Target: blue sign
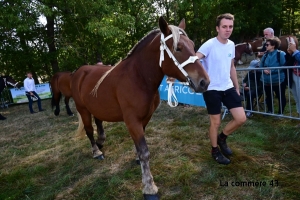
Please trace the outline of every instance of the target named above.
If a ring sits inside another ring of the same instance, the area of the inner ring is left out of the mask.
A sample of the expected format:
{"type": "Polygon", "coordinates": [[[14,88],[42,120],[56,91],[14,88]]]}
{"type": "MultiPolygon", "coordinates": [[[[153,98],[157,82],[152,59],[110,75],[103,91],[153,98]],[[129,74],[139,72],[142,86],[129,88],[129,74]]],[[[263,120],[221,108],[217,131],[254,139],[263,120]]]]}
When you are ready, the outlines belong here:
{"type": "MultiPolygon", "coordinates": [[[[204,101],[202,93],[196,93],[188,86],[181,84],[177,79],[173,85],[173,88],[178,101],[180,103],[188,104],[198,106],[206,107],[205,101],[204,101]]],[[[164,100],[168,100],[168,91],[169,85],[166,80],[167,77],[165,76],[162,81],[159,87],[160,99],[164,100]]]]}

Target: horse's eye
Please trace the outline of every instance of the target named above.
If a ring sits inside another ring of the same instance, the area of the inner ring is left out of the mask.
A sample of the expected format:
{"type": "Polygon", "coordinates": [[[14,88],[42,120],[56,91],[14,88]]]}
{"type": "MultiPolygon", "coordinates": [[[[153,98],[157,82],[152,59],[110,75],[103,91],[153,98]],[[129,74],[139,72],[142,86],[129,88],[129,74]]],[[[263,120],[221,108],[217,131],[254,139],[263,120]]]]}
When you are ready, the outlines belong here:
{"type": "Polygon", "coordinates": [[[176,51],[180,51],[182,50],[178,47],[177,46],[176,51]]]}

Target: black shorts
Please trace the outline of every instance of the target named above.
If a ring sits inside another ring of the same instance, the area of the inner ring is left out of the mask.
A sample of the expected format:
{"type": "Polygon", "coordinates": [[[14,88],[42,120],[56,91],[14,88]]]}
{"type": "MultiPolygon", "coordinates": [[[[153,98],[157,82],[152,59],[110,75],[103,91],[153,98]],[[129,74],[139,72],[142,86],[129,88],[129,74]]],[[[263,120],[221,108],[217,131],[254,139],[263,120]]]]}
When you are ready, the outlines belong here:
{"type": "Polygon", "coordinates": [[[242,107],[241,99],[237,92],[236,93],[236,89],[234,87],[224,91],[220,91],[212,90],[204,92],[203,95],[206,105],[208,113],[209,114],[213,115],[220,114],[221,112],[222,102],[229,110],[233,108],[242,107]]]}

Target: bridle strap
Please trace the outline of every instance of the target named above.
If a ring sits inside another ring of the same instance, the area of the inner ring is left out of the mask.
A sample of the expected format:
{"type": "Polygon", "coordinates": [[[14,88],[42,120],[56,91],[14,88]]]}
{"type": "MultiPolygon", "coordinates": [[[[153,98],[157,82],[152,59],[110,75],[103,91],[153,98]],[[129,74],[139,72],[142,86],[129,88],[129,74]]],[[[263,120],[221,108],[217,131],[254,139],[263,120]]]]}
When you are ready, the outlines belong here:
{"type": "Polygon", "coordinates": [[[7,87],[6,78],[3,78],[3,79],[5,86],[6,87],[7,87]]]}
{"type": "MultiPolygon", "coordinates": [[[[170,50],[166,44],[166,41],[174,36],[172,34],[164,38],[164,36],[161,32],[161,38],[160,53],[160,57],[159,64],[161,68],[162,63],[164,60],[164,50],[166,50],[166,51],[169,56],[173,61],[174,63],[178,68],[184,75],[187,79],[189,83],[188,73],[184,70],[184,67],[188,64],[193,63],[200,58],[197,57],[199,56],[190,56],[188,60],[187,60],[181,64],[179,63],[170,50]]],[[[183,34],[181,31],[180,34],[183,34]]]]}
{"type": "Polygon", "coordinates": [[[3,78],[5,86],[6,88],[8,83],[10,85],[12,85],[10,86],[17,87],[15,86],[19,83],[17,82],[14,84],[6,80],[6,78],[3,78]]]}
{"type": "Polygon", "coordinates": [[[14,84],[10,82],[7,81],[7,84],[9,84],[13,86],[13,87],[17,87],[15,86],[19,83],[17,82],[14,84]]]}

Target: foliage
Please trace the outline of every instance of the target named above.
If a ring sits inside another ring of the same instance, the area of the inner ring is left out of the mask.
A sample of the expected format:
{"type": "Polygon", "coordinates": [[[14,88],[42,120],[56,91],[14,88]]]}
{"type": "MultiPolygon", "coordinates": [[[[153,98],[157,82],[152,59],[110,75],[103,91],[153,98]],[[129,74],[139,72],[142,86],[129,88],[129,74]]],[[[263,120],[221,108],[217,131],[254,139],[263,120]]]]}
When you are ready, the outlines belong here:
{"type": "Polygon", "coordinates": [[[251,39],[262,34],[262,30],[267,27],[273,27],[276,35],[283,34],[299,34],[300,17],[300,0],[268,0],[264,1],[256,0],[216,0],[122,0],[118,1],[104,0],[94,0],[90,1],[72,0],[67,1],[53,0],[0,0],[0,38],[2,42],[0,46],[0,73],[12,75],[21,81],[24,77],[24,73],[29,70],[33,72],[35,78],[39,77],[42,81],[46,81],[57,71],[72,71],[84,64],[94,64],[100,59],[106,64],[114,64],[126,56],[127,52],[148,32],[157,27],[157,17],[163,14],[170,24],[178,24],[182,18],[185,18],[187,25],[186,31],[195,44],[197,50],[201,44],[216,34],[215,27],[215,17],[221,13],[229,12],[235,15],[235,28],[231,38],[234,42],[238,43],[246,39],[251,39]]]}

